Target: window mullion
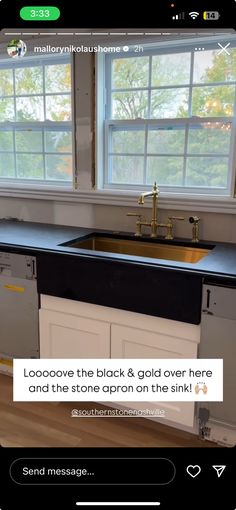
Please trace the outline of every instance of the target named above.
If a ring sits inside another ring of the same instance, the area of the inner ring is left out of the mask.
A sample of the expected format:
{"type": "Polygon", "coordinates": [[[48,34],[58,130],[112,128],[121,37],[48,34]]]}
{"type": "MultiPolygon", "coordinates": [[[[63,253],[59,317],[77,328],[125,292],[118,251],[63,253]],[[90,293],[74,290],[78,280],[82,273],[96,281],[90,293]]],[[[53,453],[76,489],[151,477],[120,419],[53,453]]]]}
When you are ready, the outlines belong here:
{"type": "MultiPolygon", "coordinates": [[[[17,178],[17,166],[16,147],[16,131],[17,130],[13,129],[13,147],[14,165],[14,170],[15,178],[17,178]]],[[[17,119],[16,116],[16,93],[15,74],[15,68],[13,68],[13,89],[14,99],[13,97],[14,105],[14,117],[15,123],[17,119]]]]}
{"type": "MultiPolygon", "coordinates": [[[[191,54],[190,67],[189,91],[188,106],[188,115],[190,119],[192,116],[192,100],[193,84],[194,64],[194,53],[192,50],[191,54]]],[[[184,151],[183,170],[183,187],[187,186],[186,185],[187,162],[188,143],[189,131],[189,122],[187,122],[185,129],[184,151]]]]}
{"type": "Polygon", "coordinates": [[[106,152],[107,161],[106,162],[107,174],[106,176],[107,182],[112,182],[112,174],[111,170],[112,166],[111,163],[111,158],[109,154],[111,152],[112,140],[112,130],[107,128],[107,132],[106,136],[108,149],[106,152]]]}
{"type": "MultiPolygon", "coordinates": [[[[46,180],[46,165],[45,146],[45,141],[46,131],[45,126],[42,130],[42,142],[43,160],[43,172],[44,180],[46,180]]],[[[45,123],[47,119],[46,112],[46,92],[45,73],[45,65],[42,66],[43,78],[43,101],[44,117],[44,121],[45,123]]]]}
{"type": "Polygon", "coordinates": [[[188,145],[189,127],[189,123],[186,124],[185,133],[184,149],[184,153],[183,170],[183,186],[187,185],[186,184],[186,180],[187,162],[187,151],[188,145]]]}
{"type": "Polygon", "coordinates": [[[165,119],[161,118],[151,119],[129,119],[119,120],[113,119],[105,121],[110,124],[108,125],[120,126],[120,127],[124,126],[129,127],[141,125],[147,123],[152,126],[167,125],[176,126],[186,124],[186,122],[193,125],[205,123],[209,122],[212,123],[233,123],[233,117],[223,117],[195,117],[189,118],[185,117],[179,118],[173,118],[165,119]]]}
{"type": "Polygon", "coordinates": [[[190,77],[189,94],[189,112],[188,110],[189,118],[193,117],[192,116],[192,104],[193,86],[193,82],[194,64],[194,51],[192,51],[191,54],[190,71],[190,77]]]}
{"type": "Polygon", "coordinates": [[[104,90],[105,102],[105,117],[106,119],[111,118],[112,110],[112,89],[111,91],[112,85],[112,64],[113,60],[111,58],[107,57],[108,58],[109,66],[107,71],[105,72],[107,73],[105,83],[106,81],[106,89],[104,90]]]}
{"type": "Polygon", "coordinates": [[[235,149],[236,139],[236,84],[235,86],[234,107],[234,119],[232,123],[231,130],[230,150],[229,159],[229,167],[231,171],[229,176],[228,181],[230,180],[229,187],[230,187],[231,195],[232,197],[236,198],[236,153],[235,149]]]}
{"type": "MultiPolygon", "coordinates": [[[[149,58],[149,66],[148,85],[148,119],[152,118],[151,117],[151,94],[152,74],[152,55],[150,55],[149,58]]],[[[146,184],[147,182],[147,156],[148,136],[148,123],[146,123],[145,128],[145,137],[144,156],[144,170],[143,183],[146,184]]]]}

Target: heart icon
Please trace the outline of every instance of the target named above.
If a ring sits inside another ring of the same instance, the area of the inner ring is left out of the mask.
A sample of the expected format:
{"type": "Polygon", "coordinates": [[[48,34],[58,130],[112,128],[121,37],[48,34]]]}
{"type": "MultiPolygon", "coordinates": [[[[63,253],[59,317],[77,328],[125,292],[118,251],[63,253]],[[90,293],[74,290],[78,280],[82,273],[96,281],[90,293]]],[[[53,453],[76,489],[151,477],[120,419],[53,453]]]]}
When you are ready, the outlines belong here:
{"type": "Polygon", "coordinates": [[[188,465],[186,469],[187,473],[193,478],[194,478],[199,475],[201,471],[201,467],[198,465],[188,465]]]}

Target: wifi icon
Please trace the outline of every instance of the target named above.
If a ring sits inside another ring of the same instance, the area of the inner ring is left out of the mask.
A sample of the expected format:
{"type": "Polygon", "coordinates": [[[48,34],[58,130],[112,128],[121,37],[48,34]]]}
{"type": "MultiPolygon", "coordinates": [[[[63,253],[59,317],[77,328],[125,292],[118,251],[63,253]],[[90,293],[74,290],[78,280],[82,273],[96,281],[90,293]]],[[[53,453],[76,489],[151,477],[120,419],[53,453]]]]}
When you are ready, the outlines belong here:
{"type": "Polygon", "coordinates": [[[190,12],[189,15],[191,18],[195,20],[199,15],[199,12],[198,12],[192,11],[194,12],[190,12]]]}

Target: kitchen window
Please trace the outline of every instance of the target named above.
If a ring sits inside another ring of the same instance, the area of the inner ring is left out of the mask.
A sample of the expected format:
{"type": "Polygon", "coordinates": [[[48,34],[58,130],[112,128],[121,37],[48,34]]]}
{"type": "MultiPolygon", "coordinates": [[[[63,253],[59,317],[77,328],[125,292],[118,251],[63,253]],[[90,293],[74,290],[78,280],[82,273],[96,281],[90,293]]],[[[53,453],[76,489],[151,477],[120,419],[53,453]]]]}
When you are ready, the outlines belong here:
{"type": "Polygon", "coordinates": [[[0,65],[0,183],[14,183],[52,185],[71,185],[73,178],[71,85],[71,67],[70,56],[60,57],[45,56],[25,57],[21,60],[1,60],[0,65]]]}
{"type": "Polygon", "coordinates": [[[142,47],[143,51],[136,52],[138,46],[124,54],[109,54],[104,57],[105,61],[106,104],[104,110],[104,173],[102,187],[106,189],[116,189],[131,190],[149,188],[156,181],[161,190],[167,193],[222,195],[233,196],[234,178],[235,124],[236,56],[236,49],[232,43],[227,51],[222,51],[216,39],[204,43],[205,50],[199,50],[195,42],[190,44],[177,44],[142,47]]]}

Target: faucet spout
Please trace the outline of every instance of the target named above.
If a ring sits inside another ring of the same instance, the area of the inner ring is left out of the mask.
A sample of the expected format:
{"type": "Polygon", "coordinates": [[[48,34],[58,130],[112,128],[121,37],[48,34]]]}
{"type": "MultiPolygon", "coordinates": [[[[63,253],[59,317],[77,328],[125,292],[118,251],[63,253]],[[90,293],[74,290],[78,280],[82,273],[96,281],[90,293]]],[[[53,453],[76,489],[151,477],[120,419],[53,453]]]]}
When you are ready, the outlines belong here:
{"type": "Polygon", "coordinates": [[[159,191],[157,187],[156,182],[154,182],[153,189],[151,191],[147,192],[143,192],[140,196],[138,200],[139,205],[143,205],[144,203],[144,199],[147,197],[153,197],[158,195],[159,191]]]}
{"type": "Polygon", "coordinates": [[[138,202],[141,205],[145,204],[144,203],[144,199],[147,197],[152,197],[152,217],[150,225],[151,225],[151,237],[157,237],[157,229],[158,225],[157,220],[157,199],[159,192],[156,182],[154,182],[153,189],[149,192],[145,192],[140,195],[138,202]]]}

